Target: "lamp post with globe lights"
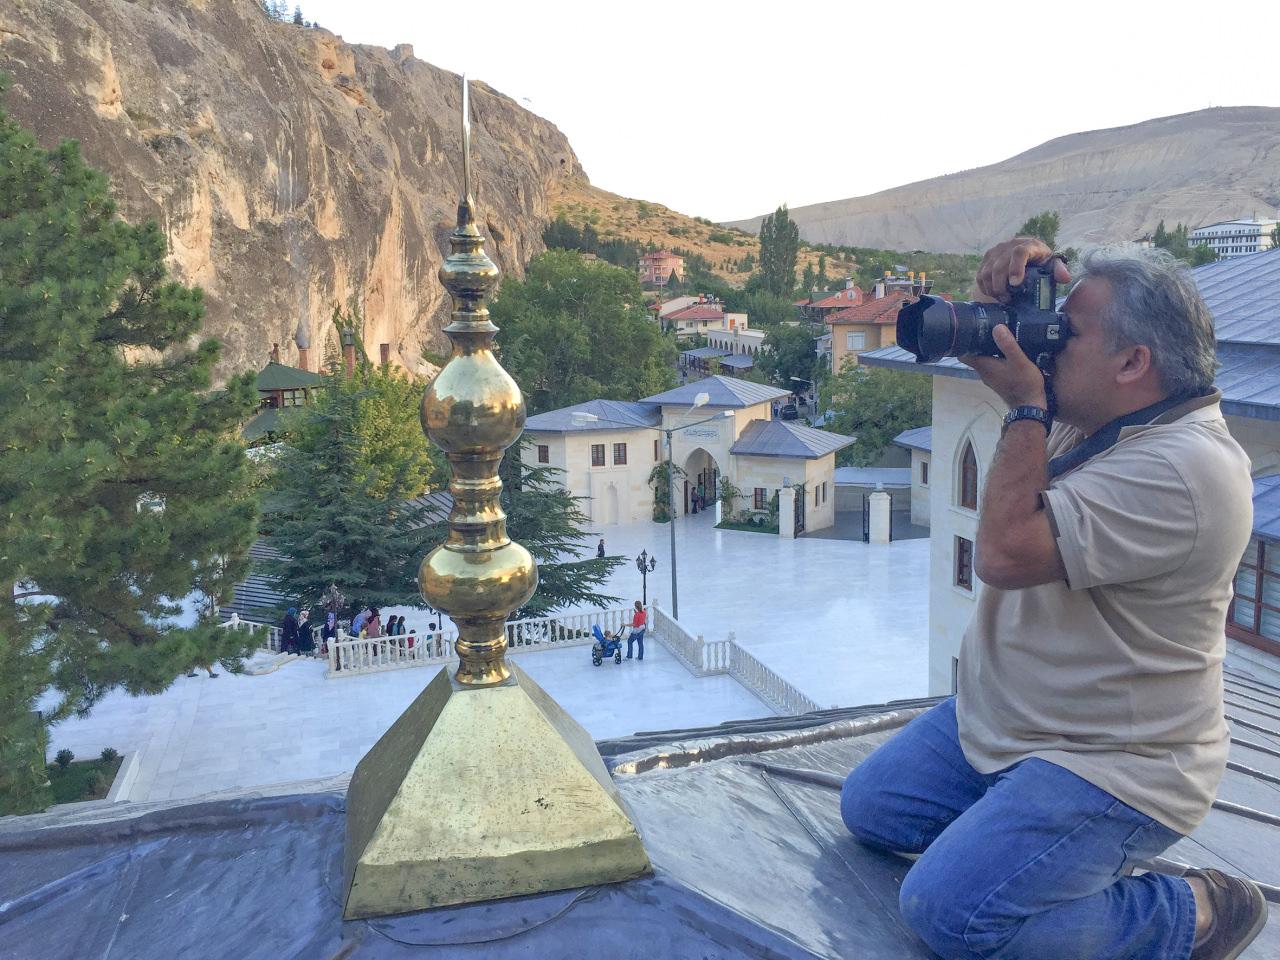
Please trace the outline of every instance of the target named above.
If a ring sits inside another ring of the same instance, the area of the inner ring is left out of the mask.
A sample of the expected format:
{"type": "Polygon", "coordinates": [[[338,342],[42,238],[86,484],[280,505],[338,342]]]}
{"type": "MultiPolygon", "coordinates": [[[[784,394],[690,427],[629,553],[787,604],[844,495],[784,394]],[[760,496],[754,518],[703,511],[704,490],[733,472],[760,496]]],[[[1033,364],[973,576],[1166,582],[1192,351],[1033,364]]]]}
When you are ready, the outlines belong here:
{"type": "Polygon", "coordinates": [[[642,603],[647,609],[647,574],[655,569],[657,564],[656,557],[652,557],[647,554],[647,550],[643,550],[635,559],[637,567],[642,576],[642,603]]]}

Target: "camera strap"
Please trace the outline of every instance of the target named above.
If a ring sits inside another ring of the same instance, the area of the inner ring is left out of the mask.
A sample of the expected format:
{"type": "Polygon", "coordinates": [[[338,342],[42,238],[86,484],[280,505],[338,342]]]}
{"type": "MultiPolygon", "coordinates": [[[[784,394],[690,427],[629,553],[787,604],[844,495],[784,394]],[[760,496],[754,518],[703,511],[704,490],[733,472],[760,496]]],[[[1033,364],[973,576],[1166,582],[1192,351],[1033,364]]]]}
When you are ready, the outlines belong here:
{"type": "Polygon", "coordinates": [[[1049,478],[1053,479],[1078,467],[1090,459],[1108,450],[1118,442],[1121,432],[1125,427],[1146,424],[1189,399],[1186,395],[1175,395],[1117,418],[1107,423],[1070,450],[1050,460],[1048,466],[1049,478]]]}

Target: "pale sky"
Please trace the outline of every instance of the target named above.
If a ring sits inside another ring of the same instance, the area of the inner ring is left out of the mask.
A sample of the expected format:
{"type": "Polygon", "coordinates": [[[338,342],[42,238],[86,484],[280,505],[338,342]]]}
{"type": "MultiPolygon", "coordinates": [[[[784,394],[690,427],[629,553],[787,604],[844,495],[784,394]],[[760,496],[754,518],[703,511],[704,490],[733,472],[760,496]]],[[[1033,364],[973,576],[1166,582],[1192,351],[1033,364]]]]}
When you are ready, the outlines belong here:
{"type": "Polygon", "coordinates": [[[303,0],[303,14],[352,42],[387,46],[411,42],[419,59],[480,79],[553,122],[565,133],[594,185],[716,220],[742,219],[787,203],[793,206],[844,198],[999,161],[1054,137],[1217,106],[1280,104],[1280,2],[1273,0],[1042,3],[971,2],[702,2],[638,4],[574,0],[418,0],[303,0]]]}

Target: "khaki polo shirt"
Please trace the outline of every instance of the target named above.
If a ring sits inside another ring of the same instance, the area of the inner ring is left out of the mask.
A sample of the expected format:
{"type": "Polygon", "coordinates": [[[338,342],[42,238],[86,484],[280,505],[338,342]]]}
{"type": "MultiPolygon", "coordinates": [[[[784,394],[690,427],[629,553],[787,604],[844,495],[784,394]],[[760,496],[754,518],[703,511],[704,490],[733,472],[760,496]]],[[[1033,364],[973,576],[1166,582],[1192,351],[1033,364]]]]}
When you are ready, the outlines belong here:
{"type": "MultiPolygon", "coordinates": [[[[1225,767],[1229,742],[1221,693],[1226,620],[1234,575],[1252,532],[1252,487],[1248,458],[1228,432],[1215,394],[1177,406],[1149,424],[1125,428],[1114,446],[1054,480],[1042,495],[1068,578],[1018,591],[984,586],[961,647],[957,702],[961,743],[969,762],[982,773],[993,773],[1029,757],[1038,757],[1067,769],[1178,832],[1189,834],[1208,812],[1225,767]]],[[[1057,424],[1048,440],[1049,457],[1065,452],[1084,439],[1080,430],[1057,424]]]]}

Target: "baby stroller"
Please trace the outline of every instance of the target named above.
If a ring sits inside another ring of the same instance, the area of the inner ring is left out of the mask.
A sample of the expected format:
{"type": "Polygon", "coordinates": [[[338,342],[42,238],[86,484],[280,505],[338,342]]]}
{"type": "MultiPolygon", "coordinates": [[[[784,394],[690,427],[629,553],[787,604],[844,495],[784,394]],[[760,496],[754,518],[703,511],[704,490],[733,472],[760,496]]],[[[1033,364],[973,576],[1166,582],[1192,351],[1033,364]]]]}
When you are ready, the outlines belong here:
{"type": "Polygon", "coordinates": [[[596,640],[592,647],[592,661],[595,666],[600,666],[606,657],[612,656],[616,664],[622,664],[622,640],[620,635],[605,635],[598,625],[592,625],[592,632],[596,640]]]}

